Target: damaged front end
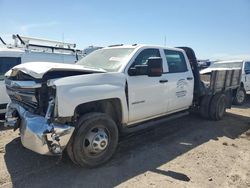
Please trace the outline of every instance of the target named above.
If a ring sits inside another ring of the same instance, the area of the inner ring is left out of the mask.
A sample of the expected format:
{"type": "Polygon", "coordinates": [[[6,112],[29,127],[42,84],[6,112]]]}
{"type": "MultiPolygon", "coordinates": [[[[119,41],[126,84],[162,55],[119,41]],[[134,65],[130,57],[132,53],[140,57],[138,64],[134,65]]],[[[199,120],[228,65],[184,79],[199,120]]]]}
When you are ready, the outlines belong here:
{"type": "Polygon", "coordinates": [[[9,103],[7,107],[7,111],[5,117],[5,127],[11,127],[15,130],[19,128],[20,132],[21,140],[23,146],[31,150],[40,154],[47,155],[61,155],[66,146],[70,139],[73,133],[75,128],[66,122],[63,123],[54,121],[55,101],[55,88],[49,88],[46,83],[47,79],[42,83],[35,80],[15,80],[6,78],[5,82],[6,86],[7,92],[11,99],[11,103],[9,103]]]}
{"type": "Polygon", "coordinates": [[[5,125],[10,126],[14,128],[20,128],[20,132],[21,140],[23,146],[31,150],[40,154],[49,155],[60,155],[66,146],[75,128],[66,124],[49,123],[48,119],[42,116],[36,115],[29,112],[19,105],[14,103],[9,103],[7,107],[6,119],[5,125]]]}

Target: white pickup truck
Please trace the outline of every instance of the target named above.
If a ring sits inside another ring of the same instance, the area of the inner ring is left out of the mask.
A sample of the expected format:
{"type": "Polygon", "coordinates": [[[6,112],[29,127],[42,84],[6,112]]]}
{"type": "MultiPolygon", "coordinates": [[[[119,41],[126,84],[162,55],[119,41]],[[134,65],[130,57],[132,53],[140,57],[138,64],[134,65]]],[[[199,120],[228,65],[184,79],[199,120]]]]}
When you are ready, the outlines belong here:
{"type": "Polygon", "coordinates": [[[5,81],[7,90],[12,102],[7,105],[6,126],[11,126],[15,129],[19,128],[22,144],[27,148],[41,154],[52,155],[61,155],[65,148],[72,161],[82,166],[97,166],[109,160],[114,153],[118,143],[119,134],[143,122],[192,109],[200,112],[202,116],[215,120],[221,120],[226,108],[231,106],[231,89],[239,87],[239,70],[231,71],[216,71],[211,77],[211,84],[206,87],[200,79],[196,58],[192,49],[185,47],[175,48],[141,45],[115,45],[95,51],[73,65],[46,63],[40,64],[32,63],[20,64],[5,74],[5,81]]]}

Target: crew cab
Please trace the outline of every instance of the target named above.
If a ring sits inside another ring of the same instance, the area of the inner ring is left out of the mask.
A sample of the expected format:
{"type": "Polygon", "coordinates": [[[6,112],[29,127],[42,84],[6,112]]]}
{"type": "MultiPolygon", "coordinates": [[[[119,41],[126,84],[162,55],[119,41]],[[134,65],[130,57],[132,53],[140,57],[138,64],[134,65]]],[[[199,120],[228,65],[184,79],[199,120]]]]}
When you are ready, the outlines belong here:
{"type": "Polygon", "coordinates": [[[249,92],[250,90],[250,61],[240,60],[233,60],[229,61],[222,61],[216,62],[207,68],[200,71],[200,74],[211,74],[212,71],[218,70],[235,69],[237,68],[242,70],[241,81],[240,87],[235,90],[233,94],[233,100],[234,104],[240,105],[243,104],[246,98],[246,92],[249,92]]]}
{"type": "Polygon", "coordinates": [[[120,134],[139,125],[143,122],[190,110],[200,112],[202,116],[213,120],[222,120],[226,108],[231,107],[231,89],[238,87],[240,70],[215,71],[210,80],[210,84],[206,85],[201,81],[195,55],[192,49],[187,47],[171,48],[158,46],[140,45],[115,45],[94,51],[73,65],[53,63],[45,63],[41,64],[29,63],[16,66],[5,75],[6,88],[11,100],[7,107],[6,120],[6,125],[20,130],[22,144],[27,148],[41,154],[52,155],[61,155],[65,149],[72,161],[82,166],[97,166],[109,160],[116,150],[120,134]]]}

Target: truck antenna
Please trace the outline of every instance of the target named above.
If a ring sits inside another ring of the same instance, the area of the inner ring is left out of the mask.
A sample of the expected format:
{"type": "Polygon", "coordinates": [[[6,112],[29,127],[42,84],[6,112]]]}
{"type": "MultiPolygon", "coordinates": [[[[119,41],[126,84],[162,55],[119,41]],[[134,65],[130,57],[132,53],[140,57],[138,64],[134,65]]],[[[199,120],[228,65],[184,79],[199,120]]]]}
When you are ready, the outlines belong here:
{"type": "MultiPolygon", "coordinates": [[[[64,31],[62,34],[62,38],[63,46],[65,45],[64,36],[64,31]]],[[[63,60],[63,64],[64,62],[64,54],[62,54],[63,60]]]]}

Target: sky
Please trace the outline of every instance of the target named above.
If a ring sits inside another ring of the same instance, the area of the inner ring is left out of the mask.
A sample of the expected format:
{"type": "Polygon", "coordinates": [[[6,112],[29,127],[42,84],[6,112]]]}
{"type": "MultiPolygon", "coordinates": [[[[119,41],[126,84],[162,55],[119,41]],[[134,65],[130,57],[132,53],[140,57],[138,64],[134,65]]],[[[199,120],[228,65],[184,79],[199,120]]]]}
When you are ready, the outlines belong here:
{"type": "Polygon", "coordinates": [[[41,0],[37,1],[27,0],[0,0],[0,36],[9,43],[13,41],[11,38],[12,34],[17,34],[34,37],[58,40],[66,42],[76,43],[78,48],[82,49],[90,45],[101,46],[105,46],[113,44],[141,44],[164,45],[172,47],[177,46],[188,46],[194,49],[199,59],[250,59],[250,0],[88,0],[74,0],[68,1],[60,0],[41,0]]]}

